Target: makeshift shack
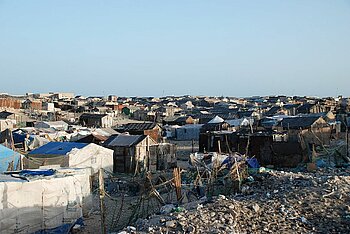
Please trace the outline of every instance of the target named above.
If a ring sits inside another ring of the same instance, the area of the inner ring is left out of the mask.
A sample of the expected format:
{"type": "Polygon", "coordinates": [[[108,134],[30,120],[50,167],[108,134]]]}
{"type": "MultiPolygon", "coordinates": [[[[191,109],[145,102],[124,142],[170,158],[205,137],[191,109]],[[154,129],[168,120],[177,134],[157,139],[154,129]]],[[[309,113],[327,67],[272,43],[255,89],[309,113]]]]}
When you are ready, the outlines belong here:
{"type": "Polygon", "coordinates": [[[120,132],[124,133],[128,133],[132,135],[149,135],[154,141],[158,142],[161,136],[160,133],[161,133],[161,129],[158,124],[157,124],[153,122],[146,122],[142,123],[129,123],[118,128],[117,131],[120,132]]]}
{"type": "Polygon", "coordinates": [[[108,128],[112,126],[113,124],[113,118],[107,114],[99,114],[85,113],[81,115],[79,119],[81,125],[87,127],[97,127],[108,128]]]}
{"type": "Polygon", "coordinates": [[[199,138],[201,127],[204,125],[200,124],[187,124],[189,125],[180,126],[176,128],[175,129],[175,139],[181,141],[195,140],[198,141],[199,139],[199,138]]]}
{"type": "Polygon", "coordinates": [[[331,134],[331,128],[329,124],[321,117],[315,116],[299,116],[295,117],[284,118],[279,125],[281,130],[288,131],[289,138],[293,141],[300,141],[299,139],[301,136],[306,143],[311,145],[313,144],[321,146],[330,144],[331,134]]]}
{"type": "Polygon", "coordinates": [[[144,171],[150,171],[163,170],[171,168],[176,167],[176,148],[174,144],[165,143],[157,144],[150,136],[142,135],[134,135],[119,134],[110,137],[104,144],[104,146],[110,149],[114,149],[114,172],[131,173],[136,173],[144,171]]]}
{"type": "Polygon", "coordinates": [[[149,158],[153,156],[150,153],[150,146],[157,144],[151,137],[144,135],[134,135],[120,134],[111,136],[106,142],[105,140],[104,146],[110,149],[114,150],[114,164],[113,172],[134,173],[135,171],[148,170],[149,158]]]}
{"type": "Polygon", "coordinates": [[[303,141],[289,141],[288,134],[284,133],[272,132],[242,133],[240,133],[229,131],[213,131],[213,132],[200,133],[199,148],[199,152],[211,152],[228,153],[238,152],[241,154],[246,154],[251,157],[255,157],[261,165],[274,165],[280,167],[295,167],[300,163],[307,162],[309,159],[309,152],[308,145],[303,141]]]}

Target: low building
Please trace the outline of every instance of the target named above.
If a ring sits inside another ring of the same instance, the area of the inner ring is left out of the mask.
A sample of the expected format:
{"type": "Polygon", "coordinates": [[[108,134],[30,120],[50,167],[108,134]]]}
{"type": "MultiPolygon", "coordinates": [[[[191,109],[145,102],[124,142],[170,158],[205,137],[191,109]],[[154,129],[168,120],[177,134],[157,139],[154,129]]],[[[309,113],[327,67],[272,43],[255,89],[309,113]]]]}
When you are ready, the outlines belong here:
{"type": "Polygon", "coordinates": [[[55,108],[54,103],[47,102],[43,102],[42,105],[42,110],[52,112],[56,111],[55,110],[55,108]]]}
{"type": "Polygon", "coordinates": [[[26,100],[22,103],[22,107],[23,109],[32,110],[42,110],[42,101],[36,100],[32,100],[28,99],[26,100]]]}
{"type": "Polygon", "coordinates": [[[0,131],[3,131],[7,129],[14,129],[16,126],[16,122],[15,120],[7,119],[0,119],[0,131]]]}
{"type": "Polygon", "coordinates": [[[4,111],[0,112],[0,131],[3,131],[7,129],[11,129],[15,128],[17,123],[19,119],[19,116],[13,113],[7,111],[4,111]]]}
{"type": "Polygon", "coordinates": [[[190,116],[171,116],[163,119],[163,125],[178,125],[180,126],[188,124],[194,124],[197,122],[190,116]]]}
{"type": "Polygon", "coordinates": [[[250,157],[255,157],[258,161],[260,165],[273,165],[279,167],[295,167],[302,163],[309,162],[309,150],[303,142],[293,141],[289,141],[288,134],[275,132],[248,133],[248,134],[229,131],[213,131],[213,132],[200,133],[199,148],[199,152],[216,152],[229,154],[233,152],[238,152],[241,154],[245,154],[250,157]]]}
{"type": "Polygon", "coordinates": [[[107,128],[112,127],[113,123],[113,118],[107,114],[98,114],[84,113],[80,116],[79,120],[81,125],[85,127],[92,127],[107,128]]]}
{"type": "Polygon", "coordinates": [[[129,123],[125,125],[123,125],[117,129],[118,132],[122,132],[122,133],[126,132],[132,135],[146,135],[150,136],[153,140],[157,142],[160,140],[161,136],[161,129],[157,123],[151,122],[145,122],[143,123],[129,123]]]}
{"type": "Polygon", "coordinates": [[[218,116],[216,116],[207,123],[202,126],[201,131],[202,132],[219,131],[225,130],[229,130],[229,124],[222,118],[218,116]]]}
{"type": "Polygon", "coordinates": [[[57,131],[64,131],[68,130],[69,125],[66,122],[62,121],[37,121],[39,122],[35,122],[34,125],[35,128],[49,128],[53,129],[57,131]]]}
{"type": "Polygon", "coordinates": [[[239,119],[233,119],[224,121],[229,125],[230,130],[238,131],[243,128],[250,129],[251,129],[254,123],[254,119],[250,118],[243,118],[239,119]]]}
{"type": "Polygon", "coordinates": [[[74,93],[54,93],[50,96],[54,99],[60,100],[63,99],[73,99],[75,97],[74,93]]]}
{"type": "Polygon", "coordinates": [[[0,98],[0,108],[7,108],[20,109],[22,105],[22,100],[20,99],[16,99],[7,97],[5,98],[0,98]]]}
{"type": "Polygon", "coordinates": [[[6,111],[1,111],[0,114],[0,119],[7,119],[18,120],[18,116],[14,113],[6,111]]]}
{"type": "Polygon", "coordinates": [[[75,142],[82,143],[92,143],[100,145],[104,143],[108,138],[109,137],[101,135],[94,133],[92,133],[88,135],[79,139],[80,140],[76,140],[75,142]]]}
{"type": "Polygon", "coordinates": [[[111,136],[106,142],[105,140],[104,146],[110,149],[114,150],[114,165],[113,172],[129,173],[140,172],[138,171],[148,170],[150,151],[150,146],[157,143],[148,136],[144,135],[133,135],[120,134],[111,136]]]}
{"type": "Polygon", "coordinates": [[[284,118],[279,124],[279,130],[288,131],[289,139],[292,141],[300,141],[301,136],[306,144],[325,145],[329,145],[330,143],[332,130],[330,126],[322,117],[316,116],[298,116],[296,117],[292,117],[284,118]]]}
{"type": "Polygon", "coordinates": [[[203,125],[201,124],[187,124],[189,125],[180,126],[176,128],[175,129],[175,139],[181,141],[189,141],[193,140],[198,141],[199,139],[200,131],[203,125]]]}
{"type": "Polygon", "coordinates": [[[114,150],[114,167],[113,171],[123,173],[138,173],[146,171],[151,171],[162,170],[170,168],[176,167],[176,150],[174,145],[165,143],[161,144],[157,144],[150,136],[142,135],[136,135],[119,134],[110,137],[104,144],[104,146],[110,149],[114,150]]]}

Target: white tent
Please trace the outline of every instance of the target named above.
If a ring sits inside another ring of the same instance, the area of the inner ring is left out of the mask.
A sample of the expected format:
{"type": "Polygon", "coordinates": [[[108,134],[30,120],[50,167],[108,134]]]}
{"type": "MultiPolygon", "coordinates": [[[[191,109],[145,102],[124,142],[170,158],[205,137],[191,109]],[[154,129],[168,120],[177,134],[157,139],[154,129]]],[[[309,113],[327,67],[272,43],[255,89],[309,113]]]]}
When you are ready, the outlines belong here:
{"type": "Polygon", "coordinates": [[[47,168],[54,165],[63,167],[76,168],[90,168],[95,175],[101,167],[107,171],[113,172],[113,150],[91,143],[91,144],[80,143],[64,142],[51,142],[31,152],[28,157],[24,159],[24,164],[25,168],[35,169],[44,167],[47,168]]]}
{"type": "Polygon", "coordinates": [[[68,153],[69,161],[69,168],[92,168],[93,174],[98,172],[101,167],[110,172],[113,172],[113,150],[105,148],[101,146],[92,143],[81,149],[74,149],[68,153]]]}

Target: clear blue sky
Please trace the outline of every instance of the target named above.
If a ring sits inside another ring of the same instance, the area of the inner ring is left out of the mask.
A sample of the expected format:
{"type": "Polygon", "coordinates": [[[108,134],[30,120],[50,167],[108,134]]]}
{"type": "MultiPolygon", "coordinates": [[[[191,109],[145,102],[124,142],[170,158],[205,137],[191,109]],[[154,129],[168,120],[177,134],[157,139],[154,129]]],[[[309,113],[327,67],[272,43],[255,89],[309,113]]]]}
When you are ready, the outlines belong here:
{"type": "Polygon", "coordinates": [[[111,94],[131,96],[153,96],[189,94],[206,95],[243,96],[277,94],[298,95],[334,96],[340,94],[350,97],[350,0],[294,0],[286,1],[182,0],[171,1],[133,0],[94,1],[62,0],[0,0],[0,92],[19,94],[30,92],[69,91],[85,95],[106,95],[111,94]]]}

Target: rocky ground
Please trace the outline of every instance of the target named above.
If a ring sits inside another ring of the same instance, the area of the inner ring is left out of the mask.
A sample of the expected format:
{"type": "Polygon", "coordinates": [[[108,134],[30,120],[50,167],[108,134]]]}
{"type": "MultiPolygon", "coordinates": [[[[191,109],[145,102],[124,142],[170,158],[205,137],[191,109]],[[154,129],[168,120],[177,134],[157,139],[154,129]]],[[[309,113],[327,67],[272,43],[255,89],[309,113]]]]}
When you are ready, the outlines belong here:
{"type": "Polygon", "coordinates": [[[242,188],[242,194],[227,196],[221,196],[211,199],[204,199],[200,202],[185,205],[181,207],[163,212],[163,214],[154,215],[147,219],[140,220],[132,227],[126,228],[122,233],[134,232],[141,233],[350,233],[350,169],[319,169],[316,173],[304,172],[268,171],[254,175],[250,182],[245,183],[242,188]]]}

